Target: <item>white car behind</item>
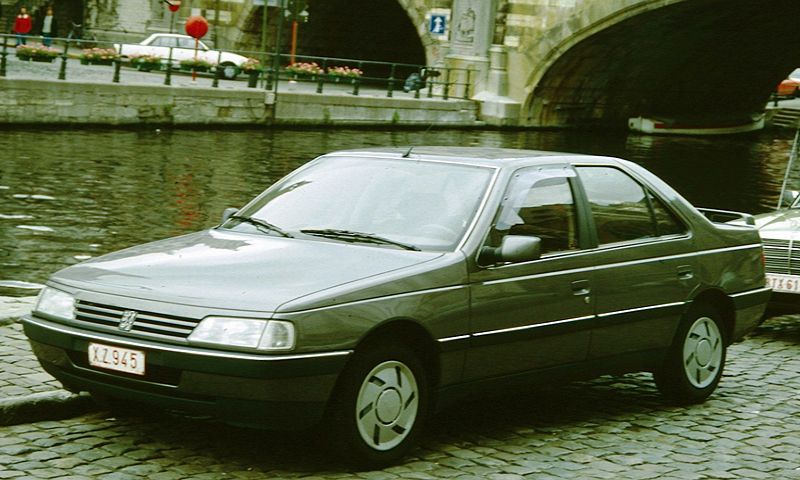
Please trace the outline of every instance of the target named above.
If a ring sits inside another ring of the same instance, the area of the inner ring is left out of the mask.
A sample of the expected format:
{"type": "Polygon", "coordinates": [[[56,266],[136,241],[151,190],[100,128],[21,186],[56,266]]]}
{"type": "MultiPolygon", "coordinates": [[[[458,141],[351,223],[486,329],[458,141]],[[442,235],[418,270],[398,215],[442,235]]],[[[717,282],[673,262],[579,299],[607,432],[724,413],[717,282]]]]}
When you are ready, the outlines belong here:
{"type": "MultiPolygon", "coordinates": [[[[195,58],[195,39],[187,35],[177,34],[157,33],[152,35],[138,44],[115,44],[114,48],[123,58],[144,55],[153,55],[162,57],[165,63],[170,56],[170,48],[173,65],[177,66],[181,61],[195,58]]],[[[196,57],[222,68],[222,77],[228,79],[234,79],[240,71],[241,65],[249,59],[239,54],[211,49],[200,40],[197,44],[196,57]]]]}

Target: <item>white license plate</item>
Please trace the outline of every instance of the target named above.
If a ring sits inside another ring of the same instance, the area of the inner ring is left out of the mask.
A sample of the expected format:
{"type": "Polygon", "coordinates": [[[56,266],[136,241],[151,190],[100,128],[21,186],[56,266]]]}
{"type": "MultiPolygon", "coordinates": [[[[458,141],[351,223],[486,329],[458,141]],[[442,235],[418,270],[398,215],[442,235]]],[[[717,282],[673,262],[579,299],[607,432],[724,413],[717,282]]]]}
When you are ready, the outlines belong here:
{"type": "Polygon", "coordinates": [[[800,293],[800,276],[776,274],[767,273],[766,275],[767,285],[777,292],[800,293]]]}
{"type": "Polygon", "coordinates": [[[89,364],[96,367],[138,375],[145,375],[145,353],[142,351],[93,343],[89,343],[88,354],[89,364]]]}

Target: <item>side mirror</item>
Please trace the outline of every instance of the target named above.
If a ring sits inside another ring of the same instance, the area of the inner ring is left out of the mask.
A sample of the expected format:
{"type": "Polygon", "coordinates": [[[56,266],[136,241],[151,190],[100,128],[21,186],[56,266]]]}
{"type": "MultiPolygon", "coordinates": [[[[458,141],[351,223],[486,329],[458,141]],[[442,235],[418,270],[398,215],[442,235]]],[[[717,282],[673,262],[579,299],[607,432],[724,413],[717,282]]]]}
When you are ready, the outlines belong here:
{"type": "Polygon", "coordinates": [[[541,252],[541,239],[534,236],[508,235],[503,238],[500,247],[494,247],[484,246],[480,252],[479,263],[482,265],[490,265],[498,263],[511,262],[513,263],[531,261],[540,258],[541,252]]]}
{"type": "Polygon", "coordinates": [[[221,224],[226,222],[230,217],[236,213],[239,209],[233,207],[229,207],[224,210],[222,214],[221,220],[221,224]]]}
{"type": "Polygon", "coordinates": [[[539,258],[541,254],[541,239],[535,236],[507,235],[503,239],[498,252],[500,261],[507,262],[522,262],[535,260],[539,258]]]}

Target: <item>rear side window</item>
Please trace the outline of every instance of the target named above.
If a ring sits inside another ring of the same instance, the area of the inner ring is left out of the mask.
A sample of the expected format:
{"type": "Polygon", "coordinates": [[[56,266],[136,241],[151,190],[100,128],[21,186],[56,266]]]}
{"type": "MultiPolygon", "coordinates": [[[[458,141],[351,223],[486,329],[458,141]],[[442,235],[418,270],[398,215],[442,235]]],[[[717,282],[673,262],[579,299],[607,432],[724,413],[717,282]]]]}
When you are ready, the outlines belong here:
{"type": "Polygon", "coordinates": [[[577,170],[587,195],[597,231],[599,245],[637,240],[681,233],[685,232],[685,227],[663,203],[647,191],[630,176],[618,169],[610,167],[579,167],[577,170]]]}

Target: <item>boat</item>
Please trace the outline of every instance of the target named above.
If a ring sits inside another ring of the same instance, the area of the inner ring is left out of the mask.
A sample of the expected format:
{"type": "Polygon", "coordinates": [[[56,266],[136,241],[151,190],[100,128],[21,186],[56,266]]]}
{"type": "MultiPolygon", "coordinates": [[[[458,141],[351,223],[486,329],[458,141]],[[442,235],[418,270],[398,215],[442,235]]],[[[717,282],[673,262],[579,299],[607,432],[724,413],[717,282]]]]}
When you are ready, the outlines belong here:
{"type": "Polygon", "coordinates": [[[641,133],[652,134],[693,135],[718,135],[742,133],[760,130],[764,128],[764,115],[760,114],[743,121],[725,121],[716,123],[708,122],[684,122],[668,119],[637,117],[628,118],[628,126],[630,130],[641,133]]]}

